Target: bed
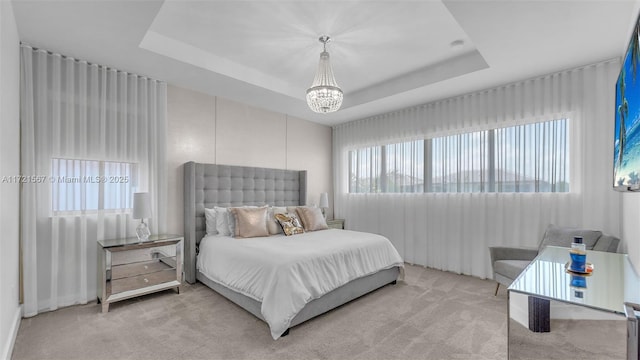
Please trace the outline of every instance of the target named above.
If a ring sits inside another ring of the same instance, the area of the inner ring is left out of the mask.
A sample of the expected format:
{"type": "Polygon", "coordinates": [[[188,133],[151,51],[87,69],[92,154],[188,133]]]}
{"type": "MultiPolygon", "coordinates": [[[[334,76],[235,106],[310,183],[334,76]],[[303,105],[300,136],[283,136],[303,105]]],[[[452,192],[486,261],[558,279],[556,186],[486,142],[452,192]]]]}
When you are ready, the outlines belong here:
{"type": "MultiPolygon", "coordinates": [[[[333,282],[340,285],[327,292],[301,295],[306,299],[303,304],[295,300],[291,301],[297,304],[295,315],[275,325],[272,313],[262,311],[269,308],[269,299],[265,297],[255,296],[234,284],[222,281],[209,271],[202,263],[205,254],[198,256],[199,246],[203,245],[207,252],[210,263],[215,265],[226,257],[214,251],[223,251],[219,245],[215,248],[205,244],[217,242],[230,245],[239,244],[238,240],[206,237],[206,231],[204,208],[242,206],[260,206],[266,204],[274,206],[296,206],[305,205],[307,171],[300,171],[234,166],[189,162],[184,165],[184,196],[185,280],[190,283],[199,281],[246,310],[269,325],[274,339],[287,335],[290,328],[388,284],[394,284],[403,272],[401,260],[393,262],[389,260],[389,264],[373,271],[369,268],[358,274],[349,274],[350,278],[344,283],[333,282]],[[196,267],[199,257],[201,269],[196,267]]],[[[301,241],[318,242],[317,237],[321,236],[333,239],[337,243],[340,239],[358,241],[359,237],[370,236],[382,238],[378,235],[332,229],[291,236],[301,241]]],[[[292,244],[283,236],[276,236],[266,239],[274,244],[292,244]]],[[[381,248],[384,241],[392,247],[389,241],[384,238],[376,240],[381,248]]],[[[263,247],[265,242],[257,243],[255,239],[241,244],[259,244],[263,247]]],[[[391,254],[388,259],[394,259],[391,254]]],[[[299,296],[293,293],[289,296],[299,296]]]]}

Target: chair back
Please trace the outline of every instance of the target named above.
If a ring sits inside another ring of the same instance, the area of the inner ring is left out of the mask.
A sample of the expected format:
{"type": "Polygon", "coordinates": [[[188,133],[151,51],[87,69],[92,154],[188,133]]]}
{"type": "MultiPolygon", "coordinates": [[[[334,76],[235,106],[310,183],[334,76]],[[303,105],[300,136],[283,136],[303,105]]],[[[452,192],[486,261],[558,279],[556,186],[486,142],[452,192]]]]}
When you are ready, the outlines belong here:
{"type": "Polygon", "coordinates": [[[615,253],[619,251],[619,247],[620,239],[612,236],[606,235],[602,235],[592,250],[600,251],[611,252],[615,253]]]}
{"type": "Polygon", "coordinates": [[[587,250],[593,250],[600,237],[602,236],[602,232],[600,231],[579,229],[575,228],[560,227],[552,225],[549,225],[542,240],[539,245],[538,251],[540,252],[547,246],[571,247],[574,237],[581,236],[587,250]]]}

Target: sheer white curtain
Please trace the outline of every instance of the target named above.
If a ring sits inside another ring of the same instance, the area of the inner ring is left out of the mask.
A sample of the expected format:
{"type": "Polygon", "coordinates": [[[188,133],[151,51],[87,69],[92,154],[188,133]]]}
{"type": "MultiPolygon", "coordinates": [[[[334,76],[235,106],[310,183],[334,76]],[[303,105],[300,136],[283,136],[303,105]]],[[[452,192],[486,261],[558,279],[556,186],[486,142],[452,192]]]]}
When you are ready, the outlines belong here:
{"type": "Polygon", "coordinates": [[[158,81],[36,49],[23,45],[21,51],[21,174],[33,177],[23,184],[21,196],[21,219],[24,277],[24,312],[26,316],[68,305],[90,301],[96,299],[97,240],[135,235],[136,220],[130,219],[131,192],[140,191],[151,193],[153,216],[148,223],[153,233],[165,232],[167,195],[166,170],[166,84],[158,81]]]}
{"type": "Polygon", "coordinates": [[[391,240],[407,262],[482,277],[492,277],[488,245],[536,246],[548,224],[575,226],[597,229],[613,235],[620,235],[620,196],[612,190],[614,84],[620,65],[618,59],[541,77],[339,125],[333,128],[335,192],[334,206],[335,216],[346,219],[346,228],[383,234],[391,240]],[[388,193],[366,194],[349,192],[349,150],[419,138],[434,138],[457,134],[553,120],[568,118],[570,193],[501,193],[497,192],[396,194],[388,193]]]}
{"type": "Polygon", "coordinates": [[[427,148],[431,150],[430,164],[425,165],[432,171],[430,192],[566,192],[569,188],[569,168],[570,162],[569,149],[568,118],[471,132],[434,138],[427,140],[427,148]]]}

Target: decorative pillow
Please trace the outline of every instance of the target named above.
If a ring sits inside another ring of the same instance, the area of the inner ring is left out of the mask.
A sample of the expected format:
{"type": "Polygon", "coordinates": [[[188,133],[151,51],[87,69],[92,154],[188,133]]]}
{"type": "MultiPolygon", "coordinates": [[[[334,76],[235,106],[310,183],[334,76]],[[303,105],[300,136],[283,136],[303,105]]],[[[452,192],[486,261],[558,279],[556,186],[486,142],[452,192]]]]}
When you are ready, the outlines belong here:
{"type": "Polygon", "coordinates": [[[280,213],[274,215],[276,219],[279,223],[283,230],[285,235],[287,236],[304,233],[304,229],[301,224],[300,221],[295,213],[288,213],[284,214],[280,213]]]}
{"type": "Polygon", "coordinates": [[[310,207],[312,208],[317,206],[313,205],[310,205],[312,206],[287,206],[287,212],[289,213],[293,213],[295,214],[297,212],[297,208],[302,207],[310,207]]]}
{"type": "Polygon", "coordinates": [[[283,232],[282,228],[274,216],[276,214],[283,214],[287,212],[287,207],[270,207],[267,214],[267,226],[270,235],[275,235],[283,232]]]}
{"type": "Polygon", "coordinates": [[[310,231],[323,230],[328,229],[328,226],[320,208],[314,207],[309,207],[301,206],[296,209],[298,216],[302,222],[305,231],[310,231]]]}
{"type": "Polygon", "coordinates": [[[215,219],[216,217],[216,229],[218,234],[224,236],[231,236],[231,233],[229,229],[229,213],[227,208],[219,207],[214,207],[214,209],[216,214],[215,219]]]}
{"type": "MultiPolygon", "coordinates": [[[[228,228],[230,236],[235,236],[236,230],[235,231],[236,225],[236,217],[234,213],[230,211],[228,213],[228,228]]],[[[235,207],[238,208],[259,208],[256,206],[241,206],[239,207],[235,207]]],[[[265,222],[266,224],[266,220],[265,218],[265,222]]]]}
{"type": "Polygon", "coordinates": [[[240,237],[244,238],[269,236],[269,232],[267,228],[267,214],[268,206],[258,208],[254,207],[239,207],[229,209],[230,213],[234,215],[235,221],[235,237],[240,237]]]}
{"type": "Polygon", "coordinates": [[[211,209],[205,208],[204,211],[205,214],[206,232],[207,235],[215,235],[218,233],[216,225],[216,213],[215,209],[211,209]]]}

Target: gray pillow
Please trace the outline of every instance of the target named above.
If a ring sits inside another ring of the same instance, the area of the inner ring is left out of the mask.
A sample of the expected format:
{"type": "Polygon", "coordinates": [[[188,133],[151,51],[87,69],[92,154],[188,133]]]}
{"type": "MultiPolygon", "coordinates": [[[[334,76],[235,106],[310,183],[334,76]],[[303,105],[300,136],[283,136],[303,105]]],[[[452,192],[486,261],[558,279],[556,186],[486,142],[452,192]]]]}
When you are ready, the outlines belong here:
{"type": "Polygon", "coordinates": [[[539,253],[547,246],[571,247],[571,244],[575,236],[581,236],[587,250],[592,250],[597,241],[602,235],[602,231],[587,230],[575,228],[561,227],[550,225],[549,226],[546,231],[542,241],[539,247],[539,253]]]}

